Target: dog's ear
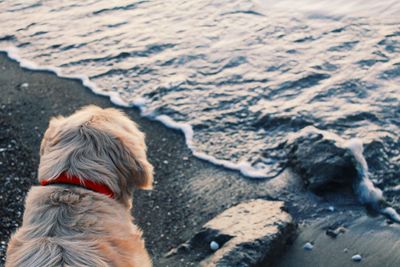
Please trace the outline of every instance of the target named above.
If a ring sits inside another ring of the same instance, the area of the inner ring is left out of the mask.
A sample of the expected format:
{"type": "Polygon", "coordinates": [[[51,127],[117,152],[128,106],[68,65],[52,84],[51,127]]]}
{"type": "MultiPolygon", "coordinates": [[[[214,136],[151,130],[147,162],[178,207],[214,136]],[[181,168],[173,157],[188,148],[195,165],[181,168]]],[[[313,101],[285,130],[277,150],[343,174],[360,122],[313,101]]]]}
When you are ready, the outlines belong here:
{"type": "MultiPolygon", "coordinates": [[[[125,152],[120,155],[121,159],[115,162],[123,171],[124,178],[129,189],[134,186],[141,189],[152,189],[153,179],[153,167],[149,162],[146,154],[147,148],[145,142],[145,135],[139,130],[137,125],[128,117],[122,112],[112,108],[104,109],[106,111],[107,121],[112,121],[114,126],[112,129],[108,129],[115,138],[116,136],[124,151],[125,152]]],[[[99,119],[100,126],[104,117],[99,119]]]]}
{"type": "Polygon", "coordinates": [[[49,125],[47,129],[44,134],[40,147],[40,156],[42,156],[44,152],[47,148],[53,144],[57,143],[58,134],[60,122],[65,118],[61,116],[56,116],[58,117],[52,117],[50,120],[49,125]]]}
{"type": "Polygon", "coordinates": [[[146,147],[144,142],[144,138],[143,134],[139,131],[134,137],[128,133],[114,133],[117,138],[121,144],[124,150],[124,152],[120,154],[120,162],[114,162],[120,170],[124,170],[122,174],[129,189],[134,186],[141,189],[152,189],[153,179],[153,166],[148,162],[146,154],[146,147]]]}

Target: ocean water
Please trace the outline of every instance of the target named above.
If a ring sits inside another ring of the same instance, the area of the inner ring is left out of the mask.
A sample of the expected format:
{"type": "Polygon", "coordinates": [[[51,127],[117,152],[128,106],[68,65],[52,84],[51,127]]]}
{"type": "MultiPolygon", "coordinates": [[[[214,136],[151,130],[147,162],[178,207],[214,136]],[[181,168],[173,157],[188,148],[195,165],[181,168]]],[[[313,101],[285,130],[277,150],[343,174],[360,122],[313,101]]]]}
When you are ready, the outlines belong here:
{"type": "Polygon", "coordinates": [[[29,68],[53,70],[62,77],[78,77],[96,93],[108,95],[115,104],[140,107],[144,115],[161,121],[167,125],[184,131],[188,145],[198,157],[235,169],[240,169],[247,177],[268,178],[279,173],[287,157],[282,147],[289,135],[309,126],[336,134],[345,139],[356,138],[362,140],[368,153],[367,160],[374,183],[386,191],[393,202],[398,198],[400,175],[400,0],[373,1],[369,0],[284,0],[280,1],[254,0],[199,1],[195,0],[167,1],[109,1],[101,0],[79,1],[0,1],[0,48],[29,68]]]}

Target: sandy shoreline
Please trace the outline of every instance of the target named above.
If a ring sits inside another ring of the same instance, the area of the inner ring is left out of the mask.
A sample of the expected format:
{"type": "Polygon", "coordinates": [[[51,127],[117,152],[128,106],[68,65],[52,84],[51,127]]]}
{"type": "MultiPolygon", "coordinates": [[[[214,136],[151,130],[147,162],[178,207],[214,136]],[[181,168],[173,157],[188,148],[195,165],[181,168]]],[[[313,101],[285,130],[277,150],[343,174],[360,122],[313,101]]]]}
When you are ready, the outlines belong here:
{"type": "MultiPolygon", "coordinates": [[[[155,189],[149,192],[136,191],[134,196],[134,216],[138,225],[143,229],[147,247],[154,261],[154,266],[192,266],[186,259],[178,259],[170,260],[163,257],[168,251],[189,239],[200,229],[202,225],[227,208],[246,200],[259,198],[284,200],[287,204],[287,209],[297,222],[309,225],[319,218],[330,215],[334,217],[328,224],[341,219],[346,223],[352,222],[365,214],[364,208],[357,204],[352,197],[345,194],[321,197],[305,191],[296,176],[286,172],[276,179],[255,181],[243,177],[237,172],[229,171],[192,157],[190,150],[186,147],[183,135],[176,131],[168,129],[160,123],[141,118],[137,109],[123,109],[131,118],[137,122],[146,134],[150,160],[155,168],[155,189]],[[336,208],[334,214],[327,209],[333,202],[336,208]]],[[[2,132],[0,138],[0,148],[6,148],[0,154],[0,177],[1,185],[0,213],[2,220],[0,255],[3,259],[5,246],[10,234],[21,222],[24,195],[31,185],[36,183],[36,172],[40,140],[51,116],[60,115],[68,115],[81,106],[93,104],[103,107],[113,106],[107,98],[95,95],[76,80],[61,79],[50,73],[21,69],[17,63],[8,59],[2,52],[0,58],[0,124],[2,132]]],[[[314,253],[315,260],[310,262],[316,266],[323,262],[325,266],[335,266],[339,262],[341,266],[353,266],[353,263],[346,254],[341,261],[336,262],[314,253]]],[[[302,253],[289,250],[290,261],[277,264],[287,266],[304,266],[300,263],[307,264],[302,253]]],[[[379,257],[387,263],[400,265],[400,259],[393,254],[387,253],[388,258],[379,257]]],[[[321,239],[321,243],[336,242],[337,247],[346,246],[340,238],[334,241],[321,239]]],[[[390,225],[391,229],[400,236],[400,228],[396,225],[390,225]]],[[[394,239],[385,245],[400,248],[394,239]]],[[[303,237],[302,235],[294,244],[299,247],[303,237]]],[[[319,227],[313,232],[324,233],[319,227]]],[[[364,227],[378,227],[371,223],[364,227]]],[[[380,222],[385,223],[385,219],[379,218],[380,222]]]]}
{"type": "MultiPolygon", "coordinates": [[[[136,221],[143,230],[147,246],[153,257],[154,262],[157,267],[158,258],[174,247],[187,240],[206,222],[227,207],[237,203],[244,199],[254,198],[257,192],[258,183],[243,178],[237,172],[229,171],[197,159],[191,156],[191,151],[187,148],[182,134],[166,128],[160,123],[147,120],[140,117],[138,110],[132,109],[124,109],[133,120],[137,122],[146,134],[146,142],[148,146],[149,159],[155,168],[155,188],[152,192],[136,191],[134,195],[134,214],[136,221]],[[243,192],[249,191],[254,188],[253,194],[244,195],[243,192]],[[208,180],[214,180],[215,184],[208,184],[208,180]]],[[[13,127],[14,139],[19,140],[26,149],[27,156],[23,159],[29,166],[30,173],[24,176],[27,184],[21,191],[18,202],[19,207],[23,205],[23,197],[30,184],[36,184],[36,170],[38,163],[38,153],[41,138],[51,116],[70,114],[79,107],[90,104],[106,107],[114,106],[107,98],[95,95],[75,80],[61,79],[50,73],[21,69],[17,63],[8,59],[5,55],[1,53],[0,60],[0,89],[2,96],[0,104],[3,115],[9,123],[8,127],[13,127]],[[25,88],[24,82],[28,84],[25,88]]],[[[21,220],[21,215],[7,214],[19,224],[21,220]]],[[[16,171],[21,176],[17,168],[8,173],[0,174],[5,177],[16,171]]],[[[16,201],[16,195],[8,195],[10,202],[16,201]]],[[[8,236],[2,236],[1,241],[7,241],[8,236]]],[[[16,228],[12,225],[10,229],[16,228]]]]}

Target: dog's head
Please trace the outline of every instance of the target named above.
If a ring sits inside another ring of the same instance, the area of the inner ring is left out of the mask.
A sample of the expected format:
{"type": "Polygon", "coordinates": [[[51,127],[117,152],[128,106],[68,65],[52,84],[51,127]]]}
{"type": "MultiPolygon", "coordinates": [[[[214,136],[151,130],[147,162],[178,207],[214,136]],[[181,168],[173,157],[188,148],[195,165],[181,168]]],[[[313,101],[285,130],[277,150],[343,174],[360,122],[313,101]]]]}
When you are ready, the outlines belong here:
{"type": "Polygon", "coordinates": [[[128,205],[134,186],[144,189],[152,189],[153,168],[147,159],[144,135],[137,127],[124,113],[112,108],[103,109],[95,106],[87,106],[68,117],[58,117],[52,118],[42,140],[40,152],[39,180],[49,180],[57,178],[63,172],[98,183],[106,184],[114,193],[116,198],[128,205]]]}

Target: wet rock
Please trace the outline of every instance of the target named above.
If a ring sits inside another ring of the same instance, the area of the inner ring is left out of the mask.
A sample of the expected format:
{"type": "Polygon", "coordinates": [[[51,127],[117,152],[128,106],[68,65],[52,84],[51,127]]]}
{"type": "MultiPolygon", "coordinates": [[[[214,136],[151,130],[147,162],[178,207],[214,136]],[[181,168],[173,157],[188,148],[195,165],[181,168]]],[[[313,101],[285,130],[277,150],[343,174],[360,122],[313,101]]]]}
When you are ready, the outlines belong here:
{"type": "Polygon", "coordinates": [[[340,145],[338,141],[332,138],[325,138],[324,135],[317,131],[304,131],[287,143],[286,147],[288,154],[288,160],[289,166],[301,175],[307,188],[317,193],[322,193],[327,190],[330,190],[336,187],[346,185],[351,185],[357,176],[357,172],[352,153],[346,148],[340,145]]]}
{"type": "Polygon", "coordinates": [[[283,210],[284,203],[280,201],[253,200],[249,202],[243,203],[228,209],[204,225],[199,233],[186,243],[190,245],[190,254],[198,256],[194,259],[190,260],[202,266],[255,266],[262,263],[265,266],[269,266],[273,260],[294,237],[296,227],[292,220],[291,216],[283,210]],[[217,249],[212,248],[216,248],[215,244],[219,245],[217,249]]]}

